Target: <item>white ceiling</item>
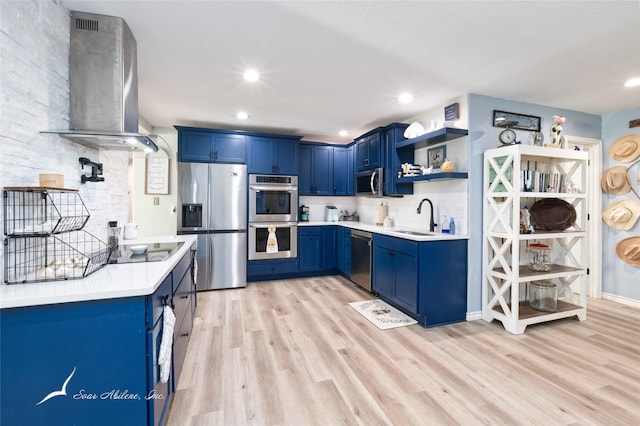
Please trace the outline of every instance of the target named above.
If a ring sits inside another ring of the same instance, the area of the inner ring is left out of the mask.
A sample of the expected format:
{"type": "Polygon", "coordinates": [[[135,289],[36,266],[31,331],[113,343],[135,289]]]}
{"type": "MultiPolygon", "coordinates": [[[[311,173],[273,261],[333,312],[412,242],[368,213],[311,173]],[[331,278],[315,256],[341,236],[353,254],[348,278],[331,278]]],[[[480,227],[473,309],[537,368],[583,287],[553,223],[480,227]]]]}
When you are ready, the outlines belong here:
{"type": "Polygon", "coordinates": [[[66,0],[62,2],[69,9],[124,17],[138,42],[139,112],[152,126],[190,125],[232,129],[260,130],[302,135],[308,141],[346,142],[376,126],[407,119],[469,92],[602,115],[640,106],[640,88],[623,88],[625,80],[640,76],[640,1],[338,1],[334,2],[200,1],[106,1],[66,0]],[[241,79],[244,68],[258,68],[263,78],[255,85],[241,79]],[[403,91],[411,92],[416,99],[410,104],[399,104],[396,97],[403,91]],[[250,119],[243,122],[234,117],[238,110],[248,111],[250,119]],[[350,131],[347,137],[337,136],[340,128],[350,131]]]}

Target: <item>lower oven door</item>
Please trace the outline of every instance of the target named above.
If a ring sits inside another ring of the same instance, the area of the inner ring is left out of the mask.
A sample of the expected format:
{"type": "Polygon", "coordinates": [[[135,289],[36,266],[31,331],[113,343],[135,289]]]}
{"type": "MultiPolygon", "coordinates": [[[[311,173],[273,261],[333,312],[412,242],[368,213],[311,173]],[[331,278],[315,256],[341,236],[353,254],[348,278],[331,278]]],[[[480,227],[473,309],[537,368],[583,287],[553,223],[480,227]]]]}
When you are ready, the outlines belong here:
{"type": "Polygon", "coordinates": [[[256,223],[249,223],[249,247],[248,260],[255,260],[273,259],[290,258],[297,258],[297,222],[274,222],[270,223],[266,222],[256,223]],[[271,231],[269,227],[274,227],[271,231]]]}

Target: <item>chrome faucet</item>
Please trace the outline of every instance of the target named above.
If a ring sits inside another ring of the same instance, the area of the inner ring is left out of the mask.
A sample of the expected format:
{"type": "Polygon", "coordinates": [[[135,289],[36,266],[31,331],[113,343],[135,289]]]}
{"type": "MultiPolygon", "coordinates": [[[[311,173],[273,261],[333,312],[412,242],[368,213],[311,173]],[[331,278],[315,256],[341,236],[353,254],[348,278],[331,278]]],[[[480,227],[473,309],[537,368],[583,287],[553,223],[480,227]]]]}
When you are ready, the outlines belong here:
{"type": "Polygon", "coordinates": [[[437,225],[435,224],[434,217],[433,205],[431,201],[429,199],[425,198],[423,199],[422,199],[417,209],[417,214],[421,214],[421,208],[423,203],[426,201],[429,203],[430,207],[430,217],[429,230],[430,232],[434,232],[437,225]]]}

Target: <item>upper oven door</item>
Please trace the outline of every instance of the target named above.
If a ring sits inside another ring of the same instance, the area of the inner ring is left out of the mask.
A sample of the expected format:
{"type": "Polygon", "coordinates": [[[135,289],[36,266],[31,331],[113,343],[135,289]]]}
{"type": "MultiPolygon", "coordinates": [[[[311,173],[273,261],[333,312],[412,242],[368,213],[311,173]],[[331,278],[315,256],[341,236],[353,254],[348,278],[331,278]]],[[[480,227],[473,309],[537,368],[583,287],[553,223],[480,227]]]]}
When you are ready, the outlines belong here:
{"type": "Polygon", "coordinates": [[[255,182],[256,175],[252,175],[250,180],[249,191],[249,222],[297,222],[298,218],[298,211],[297,207],[298,199],[297,176],[287,177],[281,178],[295,178],[295,183],[273,183],[255,182]]]}

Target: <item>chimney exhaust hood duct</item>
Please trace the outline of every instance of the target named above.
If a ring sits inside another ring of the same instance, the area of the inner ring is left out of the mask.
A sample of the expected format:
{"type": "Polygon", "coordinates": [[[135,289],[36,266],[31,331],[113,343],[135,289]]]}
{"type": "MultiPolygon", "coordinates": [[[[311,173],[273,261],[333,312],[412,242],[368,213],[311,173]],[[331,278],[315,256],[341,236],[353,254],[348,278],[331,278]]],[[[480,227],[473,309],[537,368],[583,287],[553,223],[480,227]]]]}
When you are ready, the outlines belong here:
{"type": "Polygon", "coordinates": [[[138,133],[138,103],[137,50],[136,41],[124,19],[117,17],[72,11],[70,23],[70,64],[69,71],[70,93],[70,129],[46,131],[87,146],[108,150],[129,150],[136,149],[156,152],[159,148],[149,137],[138,133]]]}

